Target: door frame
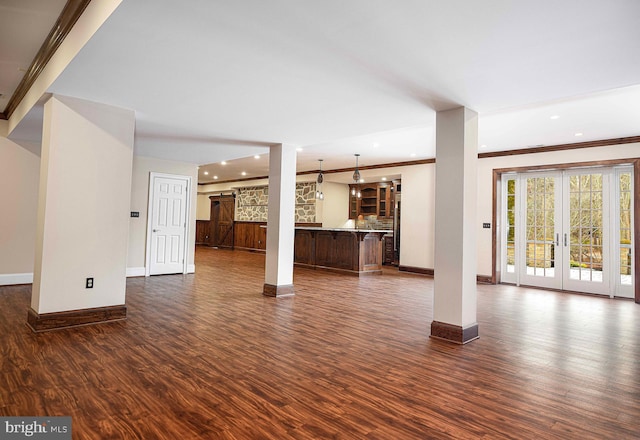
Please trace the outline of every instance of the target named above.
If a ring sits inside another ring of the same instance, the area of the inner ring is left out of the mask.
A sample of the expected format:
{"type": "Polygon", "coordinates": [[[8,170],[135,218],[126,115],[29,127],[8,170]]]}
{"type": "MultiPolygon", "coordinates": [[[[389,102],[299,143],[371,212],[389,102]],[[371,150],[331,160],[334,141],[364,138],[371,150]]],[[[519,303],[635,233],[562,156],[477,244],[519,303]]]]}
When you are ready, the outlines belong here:
{"type": "Polygon", "coordinates": [[[192,177],[187,175],[181,175],[153,172],[149,172],[148,197],[147,222],[146,240],[145,277],[150,276],[151,254],[151,241],[153,213],[154,185],[155,178],[163,178],[187,180],[185,211],[185,236],[183,252],[184,257],[183,268],[183,274],[188,274],[188,256],[190,228],[192,184],[192,177]]]}
{"type": "Polygon", "coordinates": [[[529,171],[560,170],[601,166],[612,166],[629,165],[633,167],[633,182],[634,188],[633,211],[633,235],[634,239],[632,248],[634,281],[634,298],[636,303],[640,303],[640,158],[629,158],[625,159],[619,159],[595,161],[554,164],[493,169],[492,190],[493,197],[492,223],[498,227],[492,228],[492,265],[491,284],[501,283],[499,269],[500,243],[498,239],[501,233],[501,207],[502,203],[501,190],[502,175],[509,173],[521,173],[529,171]]]}

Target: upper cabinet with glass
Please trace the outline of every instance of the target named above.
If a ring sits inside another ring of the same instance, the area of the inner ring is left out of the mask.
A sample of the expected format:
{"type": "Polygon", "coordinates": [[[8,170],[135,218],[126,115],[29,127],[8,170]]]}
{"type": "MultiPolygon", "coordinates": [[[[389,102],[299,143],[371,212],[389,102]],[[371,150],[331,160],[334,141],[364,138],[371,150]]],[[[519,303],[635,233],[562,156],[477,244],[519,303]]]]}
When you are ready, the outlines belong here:
{"type": "Polygon", "coordinates": [[[394,192],[394,182],[380,182],[378,183],[354,184],[350,185],[349,219],[357,218],[359,215],[368,216],[374,215],[380,218],[393,218],[394,192]]]}

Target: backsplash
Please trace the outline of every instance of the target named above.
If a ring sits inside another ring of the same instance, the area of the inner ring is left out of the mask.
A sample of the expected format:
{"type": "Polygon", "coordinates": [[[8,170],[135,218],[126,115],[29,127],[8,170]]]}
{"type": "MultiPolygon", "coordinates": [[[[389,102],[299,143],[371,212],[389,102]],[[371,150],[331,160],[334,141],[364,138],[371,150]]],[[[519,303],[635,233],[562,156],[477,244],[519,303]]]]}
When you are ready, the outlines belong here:
{"type": "MultiPolygon", "coordinates": [[[[266,222],[268,209],[268,186],[255,186],[251,187],[242,187],[237,189],[236,194],[236,221],[254,221],[266,222]]],[[[295,223],[316,223],[316,200],[315,198],[316,186],[315,182],[296,183],[295,223]]]]}
{"type": "Polygon", "coordinates": [[[354,227],[361,229],[366,229],[389,230],[393,230],[393,218],[379,218],[373,214],[368,216],[364,216],[364,220],[354,220],[354,227]]]}

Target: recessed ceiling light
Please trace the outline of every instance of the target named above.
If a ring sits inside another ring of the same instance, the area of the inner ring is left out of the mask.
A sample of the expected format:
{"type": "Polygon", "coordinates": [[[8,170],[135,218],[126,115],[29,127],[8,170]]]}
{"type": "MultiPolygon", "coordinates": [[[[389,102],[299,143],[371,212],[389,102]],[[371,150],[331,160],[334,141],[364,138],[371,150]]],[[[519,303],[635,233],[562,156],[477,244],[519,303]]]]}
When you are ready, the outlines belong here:
{"type": "Polygon", "coordinates": [[[260,159],[260,155],[254,155],[255,160],[256,159],[260,159]]]}
{"type": "Polygon", "coordinates": [[[486,148],[488,147],[486,146],[488,145],[484,144],[479,147],[483,149],[486,148]]]}
{"type": "Polygon", "coordinates": [[[207,175],[210,173],[208,171],[203,171],[205,172],[202,174],[207,175]]]}
{"type": "Polygon", "coordinates": [[[213,177],[214,180],[217,180],[218,178],[217,174],[216,176],[215,174],[213,177]]]}
{"type": "Polygon", "coordinates": [[[303,149],[302,147],[298,147],[297,149],[296,147],[296,151],[300,152],[304,150],[303,149]]]}
{"type": "Polygon", "coordinates": [[[559,119],[559,115],[553,115],[549,118],[553,120],[559,119]]]}
{"type": "Polygon", "coordinates": [[[573,135],[577,137],[584,135],[582,134],[584,133],[579,132],[578,132],[573,135]]]}
{"type": "Polygon", "coordinates": [[[388,179],[386,177],[382,177],[381,179],[382,181],[386,181],[388,179]]]}
{"type": "Polygon", "coordinates": [[[374,148],[377,148],[381,145],[377,142],[375,142],[373,145],[374,148]]]}
{"type": "Polygon", "coordinates": [[[410,157],[416,157],[416,153],[412,153],[411,152],[410,157]]]}
{"type": "Polygon", "coordinates": [[[221,165],[225,165],[228,163],[226,161],[222,161],[221,164],[221,165]]]}
{"type": "Polygon", "coordinates": [[[244,171],[242,172],[241,173],[242,176],[246,176],[248,174],[244,171]]]}

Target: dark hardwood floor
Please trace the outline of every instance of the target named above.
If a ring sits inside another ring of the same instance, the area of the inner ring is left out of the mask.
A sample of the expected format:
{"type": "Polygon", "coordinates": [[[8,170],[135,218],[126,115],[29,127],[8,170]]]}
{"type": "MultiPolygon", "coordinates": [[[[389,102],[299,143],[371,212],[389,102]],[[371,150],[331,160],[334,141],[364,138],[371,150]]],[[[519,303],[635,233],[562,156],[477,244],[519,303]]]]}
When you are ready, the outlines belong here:
{"type": "Polygon", "coordinates": [[[504,286],[478,285],[479,339],[463,347],[429,338],[433,281],[422,276],[386,269],[384,275],[360,278],[305,269],[295,269],[296,296],[275,299],[262,296],[264,254],[197,248],[197,274],[128,279],[127,286],[128,320],[34,335],[25,325],[31,286],[0,287],[0,416],[72,416],[74,439],[451,439],[628,439],[640,436],[640,306],[629,301],[504,286]]]}

